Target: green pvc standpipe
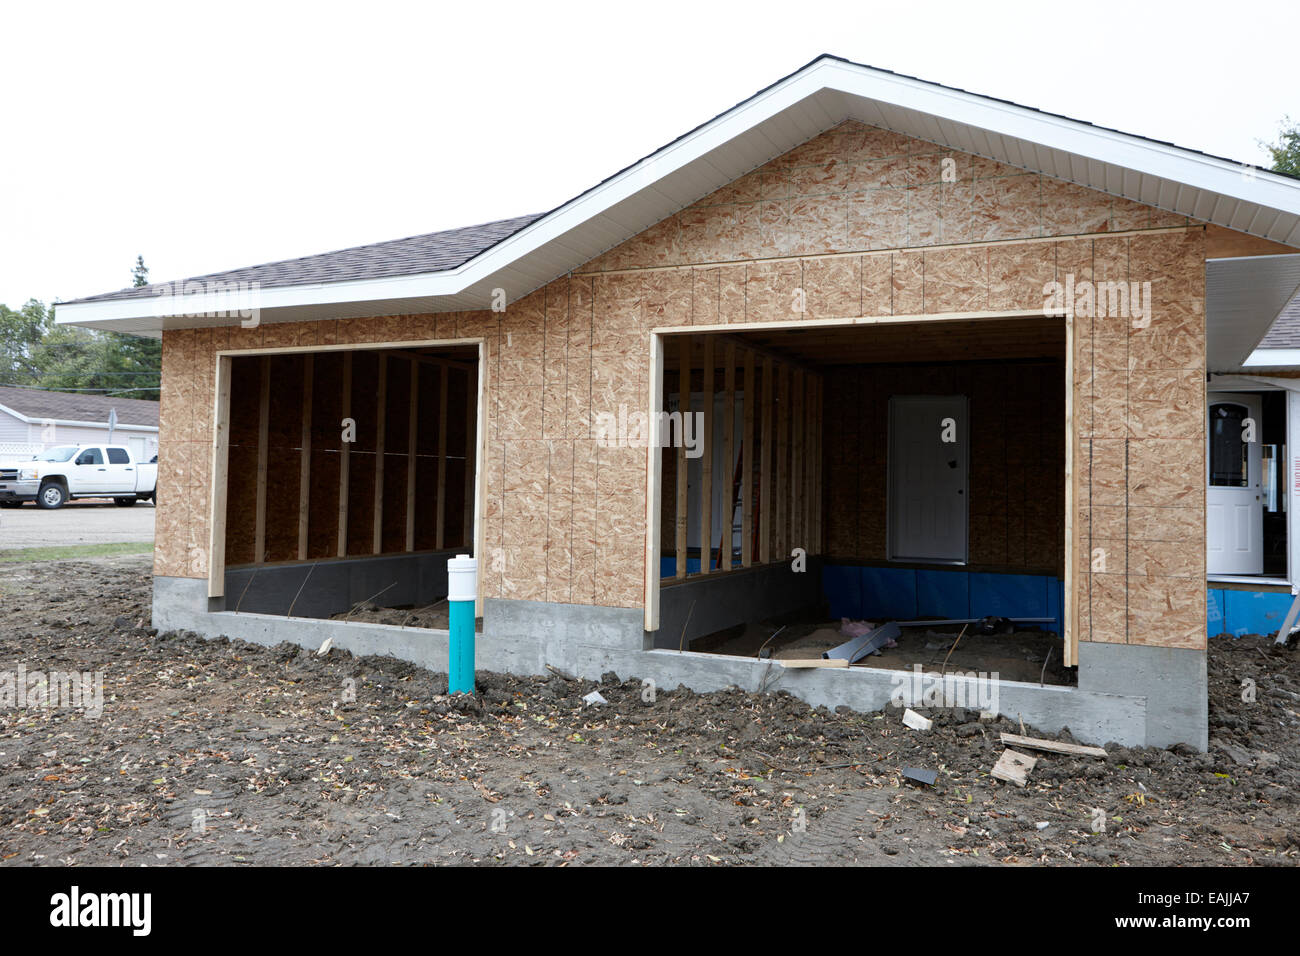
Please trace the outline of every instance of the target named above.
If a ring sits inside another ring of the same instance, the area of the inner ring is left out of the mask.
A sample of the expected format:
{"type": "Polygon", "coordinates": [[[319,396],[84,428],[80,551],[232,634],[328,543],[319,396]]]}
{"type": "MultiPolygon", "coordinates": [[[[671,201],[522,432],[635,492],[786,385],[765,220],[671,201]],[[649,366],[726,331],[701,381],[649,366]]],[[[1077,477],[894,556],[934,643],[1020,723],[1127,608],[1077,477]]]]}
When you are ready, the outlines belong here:
{"type": "Polygon", "coordinates": [[[477,591],[477,560],[469,555],[461,554],[448,560],[449,641],[448,692],[473,694],[475,690],[475,606],[477,591]]]}

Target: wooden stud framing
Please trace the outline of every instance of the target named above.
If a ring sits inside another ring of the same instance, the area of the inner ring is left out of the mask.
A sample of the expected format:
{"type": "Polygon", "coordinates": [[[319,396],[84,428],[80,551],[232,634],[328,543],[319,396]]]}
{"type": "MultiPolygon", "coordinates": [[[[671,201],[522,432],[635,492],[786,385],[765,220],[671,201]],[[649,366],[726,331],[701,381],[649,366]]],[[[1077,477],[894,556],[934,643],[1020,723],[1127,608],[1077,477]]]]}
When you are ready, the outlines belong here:
{"type": "Polygon", "coordinates": [[[254,563],[259,564],[266,562],[266,533],[267,483],[269,463],[269,418],[270,396],[270,356],[264,356],[261,360],[261,380],[260,384],[256,486],[254,563]]]}
{"type": "Polygon", "coordinates": [[[771,512],[772,496],[772,471],[773,451],[772,447],[773,427],[773,358],[763,357],[761,446],[759,472],[760,490],[759,513],[759,563],[766,564],[772,560],[772,538],[774,525],[771,512]]]}
{"type": "MultiPolygon", "coordinates": [[[[337,556],[342,558],[346,555],[348,539],[349,471],[351,442],[340,441],[340,483],[338,509],[337,548],[337,556]]],[[[353,352],[345,352],[343,362],[342,407],[342,419],[351,418],[352,362],[353,352]]]]}
{"type": "Polygon", "coordinates": [[[298,531],[298,561],[306,560],[308,556],[310,499],[311,446],[312,432],[314,357],[309,354],[304,357],[300,447],[300,465],[298,531]]]}
{"type": "Polygon", "coordinates": [[[417,461],[419,363],[412,358],[410,370],[409,403],[407,447],[406,507],[405,518],[405,551],[410,552],[415,550],[416,469],[417,461]]]}
{"type": "Polygon", "coordinates": [[[805,373],[800,369],[796,369],[793,374],[791,410],[791,434],[792,456],[790,493],[790,547],[787,551],[797,548],[807,549],[803,519],[805,502],[803,476],[806,462],[805,447],[806,419],[804,413],[805,398],[804,393],[805,373]]]}
{"type": "Polygon", "coordinates": [[[825,429],[824,408],[824,391],[825,381],[824,376],[818,375],[815,380],[815,417],[816,429],[814,433],[815,453],[813,458],[814,480],[812,491],[813,521],[813,542],[816,554],[824,554],[823,523],[823,462],[824,458],[823,439],[825,429]]]}
{"type": "Polygon", "coordinates": [[[435,547],[440,550],[444,547],[445,537],[446,471],[446,455],[448,384],[450,370],[445,367],[440,369],[438,452],[435,547]]]}
{"type": "Polygon", "coordinates": [[[222,597],[224,592],[227,488],[230,422],[231,370],[232,359],[228,356],[218,356],[216,363],[216,383],[213,414],[214,424],[212,450],[212,485],[210,499],[208,566],[208,597],[222,597]]]}
{"type": "Polygon", "coordinates": [[[713,336],[704,336],[703,341],[703,386],[702,390],[703,426],[700,438],[703,455],[701,459],[701,481],[700,485],[701,517],[700,524],[702,544],[701,553],[701,573],[708,575],[713,569],[712,530],[712,507],[714,483],[713,464],[713,452],[715,353],[715,341],[713,336]]]}
{"type": "Polygon", "coordinates": [[[473,486],[475,457],[474,453],[476,376],[472,369],[466,369],[465,413],[465,436],[463,546],[467,552],[472,549],[474,528],[474,503],[473,486]]]}
{"type": "Polygon", "coordinates": [[[664,338],[658,335],[650,335],[649,418],[649,446],[652,452],[646,456],[647,470],[646,526],[649,532],[645,537],[644,627],[648,632],[659,629],[659,603],[662,545],[661,539],[663,446],[664,436],[660,430],[665,421],[660,414],[664,407],[664,338]]]}
{"type": "MultiPolygon", "coordinates": [[[[679,440],[677,444],[676,467],[675,554],[675,577],[682,580],[686,575],[687,552],[688,502],[687,485],[688,475],[685,442],[679,440]]],[[[690,413],[691,336],[681,335],[679,342],[679,358],[678,405],[683,418],[690,413]]]]}
{"type": "Polygon", "coordinates": [[[1075,538],[1075,514],[1078,497],[1076,458],[1078,450],[1074,419],[1074,382],[1075,330],[1072,317],[1066,316],[1066,330],[1065,359],[1065,426],[1064,496],[1065,500],[1064,531],[1064,571],[1062,616],[1063,644],[1063,665],[1069,667],[1078,665],[1078,603],[1084,593],[1079,587],[1078,548],[1075,538]]]}
{"type": "Polygon", "coordinates": [[[385,455],[385,440],[387,405],[387,357],[382,352],[378,356],[377,389],[377,416],[375,477],[373,505],[372,552],[379,555],[382,551],[384,475],[385,455]]]}
{"type": "Polygon", "coordinates": [[[776,551],[775,560],[784,561],[789,549],[788,524],[789,440],[790,370],[783,366],[778,370],[779,392],[777,399],[778,432],[776,445],[775,468],[776,475],[775,486],[774,543],[776,551]]]}
{"type": "Polygon", "coordinates": [[[724,399],[724,466],[722,479],[725,483],[720,545],[722,557],[721,566],[724,571],[731,571],[734,538],[735,494],[734,479],[735,467],[734,428],[735,410],[735,378],[736,346],[734,341],[728,341],[725,346],[724,399]]]}
{"type": "Polygon", "coordinates": [[[753,486],[755,402],[755,354],[746,348],[744,355],[742,461],[742,533],[741,566],[747,568],[753,563],[753,486]]]}

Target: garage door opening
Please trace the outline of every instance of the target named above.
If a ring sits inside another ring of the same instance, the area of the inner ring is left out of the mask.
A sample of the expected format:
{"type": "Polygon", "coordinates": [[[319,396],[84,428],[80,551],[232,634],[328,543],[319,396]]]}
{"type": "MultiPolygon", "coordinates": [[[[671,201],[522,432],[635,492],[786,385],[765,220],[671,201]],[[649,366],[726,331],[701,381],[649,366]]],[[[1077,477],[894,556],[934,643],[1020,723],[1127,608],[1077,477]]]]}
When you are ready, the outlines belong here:
{"type": "Polygon", "coordinates": [[[913,323],[847,324],[663,335],[662,412],[693,412],[701,440],[693,450],[677,442],[659,452],[658,510],[659,600],[655,647],[738,656],[813,661],[869,627],[899,621],[899,635],[854,665],[908,670],[916,665],[999,672],[1004,679],[1072,683],[1062,644],[1066,526],[1066,330],[1060,319],[1012,318],[913,323]]]}

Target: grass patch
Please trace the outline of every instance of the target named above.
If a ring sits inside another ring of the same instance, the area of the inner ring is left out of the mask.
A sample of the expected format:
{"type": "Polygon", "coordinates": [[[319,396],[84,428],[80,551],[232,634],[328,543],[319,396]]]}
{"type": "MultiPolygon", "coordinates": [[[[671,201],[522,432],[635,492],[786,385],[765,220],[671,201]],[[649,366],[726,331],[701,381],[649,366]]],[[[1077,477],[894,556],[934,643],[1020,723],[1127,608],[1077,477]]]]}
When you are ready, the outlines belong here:
{"type": "Polygon", "coordinates": [[[139,542],[120,542],[97,544],[58,546],[0,550],[0,564],[7,564],[88,558],[121,555],[145,554],[153,552],[154,544],[150,540],[139,542]]]}

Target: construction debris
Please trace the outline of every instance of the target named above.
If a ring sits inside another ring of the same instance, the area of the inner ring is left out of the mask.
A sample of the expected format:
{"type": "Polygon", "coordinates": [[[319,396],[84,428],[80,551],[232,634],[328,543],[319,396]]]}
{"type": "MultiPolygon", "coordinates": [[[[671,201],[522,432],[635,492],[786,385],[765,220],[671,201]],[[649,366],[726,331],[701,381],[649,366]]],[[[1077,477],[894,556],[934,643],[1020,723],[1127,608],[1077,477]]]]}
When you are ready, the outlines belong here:
{"type": "Polygon", "coordinates": [[[904,767],[901,771],[903,777],[910,781],[927,786],[933,786],[937,780],[937,772],[930,770],[920,768],[904,767]]]}
{"type": "Polygon", "coordinates": [[[898,623],[889,622],[873,628],[866,622],[854,622],[843,618],[841,632],[851,636],[851,640],[823,653],[824,659],[842,658],[851,664],[870,654],[879,653],[880,648],[895,646],[897,638],[902,635],[898,623]]]}
{"type": "Polygon", "coordinates": [[[804,659],[776,659],[776,662],[787,668],[797,669],[806,668],[848,668],[850,661],[842,657],[831,659],[820,658],[804,659]]]}
{"type": "Polygon", "coordinates": [[[929,732],[933,726],[934,722],[909,708],[905,710],[903,717],[903,723],[910,728],[924,732],[929,732]]]}
{"type": "Polygon", "coordinates": [[[1077,756],[1107,757],[1107,753],[1103,748],[1030,737],[1004,732],[1000,735],[1002,744],[1015,745],[1042,751],[1077,756]]]}
{"type": "Polygon", "coordinates": [[[318,656],[325,657],[329,652],[333,643],[332,637],[326,639],[321,645],[317,652],[318,656]]]}
{"type": "Polygon", "coordinates": [[[1028,773],[1033,769],[1037,762],[1037,758],[1007,749],[1000,757],[991,772],[993,778],[1012,783],[1022,788],[1026,786],[1028,773]]]}
{"type": "Polygon", "coordinates": [[[597,691],[593,690],[582,698],[585,703],[589,706],[605,704],[609,702],[597,691]]]}

